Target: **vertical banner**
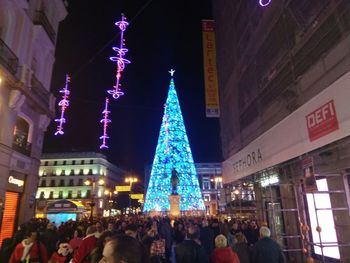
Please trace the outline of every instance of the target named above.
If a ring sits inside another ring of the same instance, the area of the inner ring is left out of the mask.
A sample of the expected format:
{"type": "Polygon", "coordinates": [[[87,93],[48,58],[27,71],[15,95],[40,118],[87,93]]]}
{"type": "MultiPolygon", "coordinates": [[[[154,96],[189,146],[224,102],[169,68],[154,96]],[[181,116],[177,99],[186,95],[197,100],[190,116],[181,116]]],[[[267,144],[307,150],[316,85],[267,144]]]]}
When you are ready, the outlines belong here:
{"type": "Polygon", "coordinates": [[[214,27],[215,29],[215,24],[214,20],[202,20],[203,51],[204,66],[205,88],[206,112],[206,117],[220,117],[219,101],[218,88],[217,71],[216,66],[216,51],[215,34],[214,27]]]}
{"type": "Polygon", "coordinates": [[[302,167],[304,174],[304,181],[305,191],[307,192],[311,192],[319,190],[317,188],[316,180],[314,172],[313,163],[313,158],[311,157],[305,157],[302,161],[302,167]]]}

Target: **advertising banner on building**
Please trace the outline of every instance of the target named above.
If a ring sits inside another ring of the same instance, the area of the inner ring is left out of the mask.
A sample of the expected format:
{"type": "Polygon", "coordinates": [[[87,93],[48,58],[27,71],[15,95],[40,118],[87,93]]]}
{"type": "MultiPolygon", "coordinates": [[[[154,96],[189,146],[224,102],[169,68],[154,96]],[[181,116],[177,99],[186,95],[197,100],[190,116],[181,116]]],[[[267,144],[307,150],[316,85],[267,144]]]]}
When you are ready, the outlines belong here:
{"type": "Polygon", "coordinates": [[[118,192],[130,192],[131,188],[131,186],[129,185],[127,186],[115,186],[115,190],[118,192]]]}
{"type": "Polygon", "coordinates": [[[218,88],[217,71],[216,66],[216,54],[215,31],[215,24],[214,20],[202,20],[203,51],[204,66],[205,88],[206,112],[206,117],[220,117],[219,101],[218,88]]]}

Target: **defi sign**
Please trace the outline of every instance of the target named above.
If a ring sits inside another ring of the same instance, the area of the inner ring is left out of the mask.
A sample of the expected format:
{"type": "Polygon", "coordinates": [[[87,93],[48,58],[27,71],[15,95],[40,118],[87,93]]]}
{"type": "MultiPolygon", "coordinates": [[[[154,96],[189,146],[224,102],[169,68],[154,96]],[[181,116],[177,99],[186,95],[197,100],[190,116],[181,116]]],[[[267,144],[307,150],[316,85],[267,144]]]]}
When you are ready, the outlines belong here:
{"type": "Polygon", "coordinates": [[[310,142],[316,140],[330,133],[339,129],[339,126],[336,113],[335,105],[333,100],[331,100],[314,111],[306,116],[307,125],[310,142]]]}

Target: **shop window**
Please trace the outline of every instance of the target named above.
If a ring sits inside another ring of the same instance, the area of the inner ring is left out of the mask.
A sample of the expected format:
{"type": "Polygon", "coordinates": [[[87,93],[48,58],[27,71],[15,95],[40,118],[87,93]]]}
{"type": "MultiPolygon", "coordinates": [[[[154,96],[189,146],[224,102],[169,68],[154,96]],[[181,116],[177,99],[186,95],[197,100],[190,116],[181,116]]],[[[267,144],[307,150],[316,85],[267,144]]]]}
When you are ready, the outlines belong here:
{"type": "Polygon", "coordinates": [[[15,150],[26,155],[29,155],[31,150],[31,145],[28,141],[29,131],[30,127],[29,123],[22,118],[18,117],[17,118],[13,133],[13,145],[12,145],[15,150]]]}
{"type": "Polygon", "coordinates": [[[61,179],[60,182],[59,186],[65,186],[64,179],[61,179]]]}
{"type": "Polygon", "coordinates": [[[74,181],[75,180],[71,179],[69,181],[69,186],[74,186],[74,181]]]}
{"type": "Polygon", "coordinates": [[[46,180],[42,180],[41,183],[40,187],[41,186],[42,187],[46,187],[46,180]]]}
{"type": "MultiPolygon", "coordinates": [[[[313,242],[313,243],[318,244],[313,246],[314,252],[315,254],[335,259],[340,259],[339,246],[336,233],[334,219],[330,197],[329,193],[319,193],[315,192],[314,194],[307,194],[306,197],[307,197],[308,211],[310,222],[311,228],[310,226],[313,242]],[[322,226],[322,231],[317,232],[317,226],[322,226]],[[323,254],[321,249],[322,245],[327,245],[323,249],[323,254]],[[334,246],[329,246],[330,243],[334,246]]],[[[318,191],[322,191],[326,192],[330,190],[328,190],[328,185],[326,178],[316,180],[317,187],[318,191]]]]}
{"type": "Polygon", "coordinates": [[[55,180],[51,180],[50,187],[55,187],[56,185],[55,180]]]}

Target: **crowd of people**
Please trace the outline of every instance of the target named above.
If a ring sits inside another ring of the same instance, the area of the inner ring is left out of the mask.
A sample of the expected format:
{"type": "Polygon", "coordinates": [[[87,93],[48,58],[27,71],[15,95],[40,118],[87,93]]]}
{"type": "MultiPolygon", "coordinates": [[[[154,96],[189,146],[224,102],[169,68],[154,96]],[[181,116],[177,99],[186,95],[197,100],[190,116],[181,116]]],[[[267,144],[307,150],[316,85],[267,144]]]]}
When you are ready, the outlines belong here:
{"type": "Polygon", "coordinates": [[[145,262],[152,263],[256,263],[264,262],[277,263],[285,262],[281,248],[270,236],[270,229],[264,226],[259,227],[255,220],[247,221],[233,220],[229,222],[226,220],[222,222],[215,218],[211,219],[203,218],[183,218],[171,220],[167,217],[159,217],[149,218],[141,216],[133,216],[125,218],[105,218],[92,222],[88,220],[68,221],[58,225],[45,219],[34,219],[20,226],[12,238],[3,240],[0,252],[0,262],[19,263],[17,262],[64,263],[141,263],[145,262]]]}

